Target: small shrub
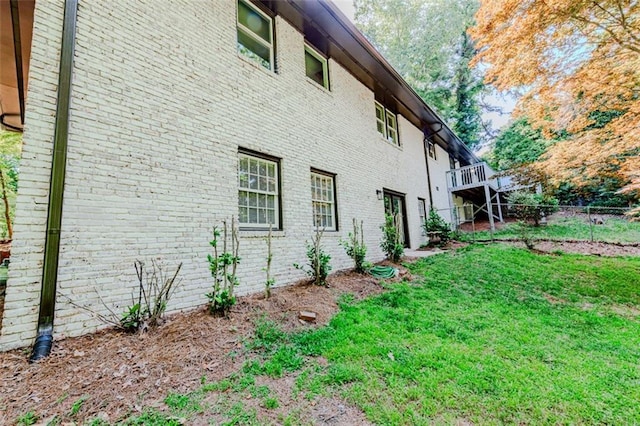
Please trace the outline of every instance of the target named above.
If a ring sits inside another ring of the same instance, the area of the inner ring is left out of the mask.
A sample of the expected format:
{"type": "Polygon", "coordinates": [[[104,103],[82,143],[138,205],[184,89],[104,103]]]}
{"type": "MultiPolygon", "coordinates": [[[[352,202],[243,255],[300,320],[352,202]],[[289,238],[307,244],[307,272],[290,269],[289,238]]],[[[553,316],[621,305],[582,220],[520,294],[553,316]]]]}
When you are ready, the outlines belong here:
{"type": "Polygon", "coordinates": [[[423,225],[423,229],[424,229],[428,236],[434,235],[440,238],[440,242],[442,245],[446,244],[450,240],[452,236],[452,232],[448,223],[438,214],[436,210],[432,208],[429,212],[429,216],[423,225]]]}
{"type": "Polygon", "coordinates": [[[353,232],[348,233],[348,240],[345,241],[341,240],[340,243],[345,249],[346,253],[354,262],[355,271],[359,273],[364,273],[366,270],[366,264],[365,260],[367,249],[366,245],[364,244],[363,231],[363,223],[361,220],[359,228],[355,217],[353,220],[353,232]]]}
{"type": "Polygon", "coordinates": [[[510,206],[510,210],[519,221],[533,221],[535,226],[539,226],[540,220],[558,210],[558,200],[553,197],[541,194],[535,194],[530,192],[520,191],[516,191],[509,195],[508,199],[510,206]]]}
{"type": "Polygon", "coordinates": [[[145,268],[145,264],[137,259],[134,264],[138,281],[138,297],[137,302],[132,305],[122,314],[119,325],[126,331],[135,332],[159,325],[171,297],[179,284],[178,275],[182,267],[182,263],[180,263],[173,274],[166,274],[162,265],[156,260],[151,260],[151,269],[145,268]]]}
{"type": "Polygon", "coordinates": [[[237,265],[241,259],[238,255],[239,248],[238,227],[232,216],[230,227],[224,220],[222,231],[216,226],[213,227],[213,240],[209,243],[213,248],[213,254],[207,254],[210,271],[214,281],[211,292],[205,295],[209,300],[209,310],[213,314],[226,316],[232,306],[237,302],[233,292],[235,287],[239,284],[237,277],[237,265]],[[219,252],[219,248],[220,241],[222,244],[222,253],[219,252]],[[228,251],[228,244],[230,244],[230,251],[228,251]]]}
{"type": "Polygon", "coordinates": [[[535,242],[534,235],[531,225],[526,222],[522,221],[518,221],[515,228],[519,238],[525,245],[529,250],[533,250],[535,246],[535,242]]]}
{"type": "Polygon", "coordinates": [[[404,252],[404,246],[401,240],[401,235],[400,226],[397,215],[398,214],[392,215],[387,214],[385,217],[385,223],[381,227],[383,234],[382,240],[380,244],[381,249],[383,250],[389,260],[395,263],[399,262],[404,252]]]}
{"type": "Polygon", "coordinates": [[[331,256],[325,252],[321,244],[321,239],[324,231],[317,228],[311,244],[307,242],[307,251],[306,253],[308,261],[307,268],[298,264],[293,264],[296,269],[303,270],[307,275],[311,277],[316,285],[326,285],[326,279],[332,268],[330,264],[331,256]]]}

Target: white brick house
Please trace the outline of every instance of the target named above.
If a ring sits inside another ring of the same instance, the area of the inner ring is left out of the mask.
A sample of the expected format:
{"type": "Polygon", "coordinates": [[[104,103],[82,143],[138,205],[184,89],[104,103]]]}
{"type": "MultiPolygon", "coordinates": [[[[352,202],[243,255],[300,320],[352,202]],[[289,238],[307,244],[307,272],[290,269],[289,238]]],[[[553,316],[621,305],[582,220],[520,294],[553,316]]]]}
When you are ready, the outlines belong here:
{"type": "Polygon", "coordinates": [[[43,263],[48,227],[54,133],[67,139],[66,161],[58,262],[56,268],[54,337],[76,336],[94,331],[104,324],[67,301],[104,313],[103,301],[122,310],[129,304],[135,283],[134,261],[161,257],[171,267],[183,262],[182,285],[169,304],[170,312],[204,305],[211,282],[207,261],[212,226],[232,216],[241,217],[239,294],[263,290],[268,223],[275,226],[273,272],[278,286],[304,278],[292,265],[305,262],[305,241],[313,236],[314,218],[327,228],[323,244],[332,257],[333,270],[352,267],[339,242],[351,229],[352,217],[363,221],[369,261],[383,259],[379,244],[387,197],[404,202],[408,245],[414,249],[422,245],[421,212],[431,206],[448,208],[446,175],[452,154],[462,165],[478,161],[393,70],[336,7],[327,1],[189,0],[126,0],[110,2],[83,0],[36,0],[24,127],[24,148],[10,270],[0,337],[0,351],[32,344],[37,334],[43,278],[43,263]],[[68,132],[61,135],[57,115],[58,96],[65,8],[73,8],[78,1],[69,98],[68,132]],[[434,143],[435,159],[427,155],[428,142],[434,143]]]}

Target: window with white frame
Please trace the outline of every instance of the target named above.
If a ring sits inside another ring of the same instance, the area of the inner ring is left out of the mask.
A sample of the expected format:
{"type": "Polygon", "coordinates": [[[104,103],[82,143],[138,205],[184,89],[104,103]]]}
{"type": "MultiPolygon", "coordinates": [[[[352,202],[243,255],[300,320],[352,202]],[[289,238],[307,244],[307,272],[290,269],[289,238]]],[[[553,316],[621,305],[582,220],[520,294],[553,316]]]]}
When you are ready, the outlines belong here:
{"type": "Polygon", "coordinates": [[[376,122],[377,130],[386,140],[395,145],[400,146],[398,134],[397,119],[396,115],[384,107],[381,103],[375,102],[376,118],[376,122]]]}
{"type": "Polygon", "coordinates": [[[305,62],[306,76],[318,84],[326,89],[329,89],[329,85],[328,64],[327,59],[309,45],[305,44],[305,62]]]}
{"type": "Polygon", "coordinates": [[[313,221],[314,227],[323,228],[327,230],[337,230],[336,215],[335,188],[335,183],[334,176],[329,174],[311,171],[311,191],[312,199],[313,221]]]}
{"type": "Polygon", "coordinates": [[[436,156],[436,147],[434,142],[430,140],[428,142],[428,155],[435,160],[437,159],[436,156]]]}
{"type": "Polygon", "coordinates": [[[273,26],[273,19],[261,11],[249,2],[244,0],[238,0],[237,31],[237,48],[240,53],[256,61],[269,70],[274,70],[273,26]]]}
{"type": "Polygon", "coordinates": [[[279,162],[274,159],[268,159],[240,151],[238,155],[238,192],[239,222],[242,227],[257,228],[267,228],[271,225],[278,230],[280,225],[279,214],[280,195],[279,190],[279,162]]]}
{"type": "Polygon", "coordinates": [[[421,235],[425,237],[426,233],[424,227],[426,220],[426,200],[422,198],[418,198],[418,210],[420,221],[421,231],[421,235]]]}

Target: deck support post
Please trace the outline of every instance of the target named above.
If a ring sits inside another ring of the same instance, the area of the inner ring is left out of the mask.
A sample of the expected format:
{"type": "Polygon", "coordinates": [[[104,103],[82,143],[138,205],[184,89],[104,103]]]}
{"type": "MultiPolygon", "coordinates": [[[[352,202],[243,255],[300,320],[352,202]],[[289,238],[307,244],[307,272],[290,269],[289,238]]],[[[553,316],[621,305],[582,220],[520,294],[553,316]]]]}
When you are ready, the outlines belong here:
{"type": "Polygon", "coordinates": [[[491,196],[490,192],[489,185],[485,183],[484,186],[486,200],[487,210],[488,215],[491,229],[492,232],[495,231],[495,225],[494,221],[492,205],[491,200],[491,196]]]}
{"type": "Polygon", "coordinates": [[[452,230],[457,230],[458,226],[457,216],[454,211],[454,207],[455,205],[453,201],[453,195],[451,190],[449,188],[448,192],[449,208],[450,219],[452,227],[452,230]]]}
{"type": "Polygon", "coordinates": [[[498,190],[496,193],[496,198],[498,210],[499,220],[502,223],[504,223],[504,221],[501,206],[500,192],[498,190]]]}

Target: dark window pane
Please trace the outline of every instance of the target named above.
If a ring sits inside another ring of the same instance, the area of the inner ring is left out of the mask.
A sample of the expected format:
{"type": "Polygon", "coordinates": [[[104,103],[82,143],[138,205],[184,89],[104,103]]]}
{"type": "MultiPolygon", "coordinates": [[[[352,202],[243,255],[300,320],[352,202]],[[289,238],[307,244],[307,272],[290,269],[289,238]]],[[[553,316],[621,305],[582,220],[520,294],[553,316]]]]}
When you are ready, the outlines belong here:
{"type": "Polygon", "coordinates": [[[271,69],[270,48],[262,44],[246,34],[240,29],[238,29],[238,50],[243,54],[252,59],[256,60],[266,68],[271,69]]]}
{"type": "Polygon", "coordinates": [[[324,87],[324,66],[323,62],[318,59],[307,51],[305,51],[305,57],[306,75],[320,85],[324,87]]]}
{"type": "Polygon", "coordinates": [[[271,44],[271,37],[270,22],[257,12],[249,7],[244,2],[240,1],[238,3],[238,21],[244,26],[249,29],[268,43],[271,44]]]}

